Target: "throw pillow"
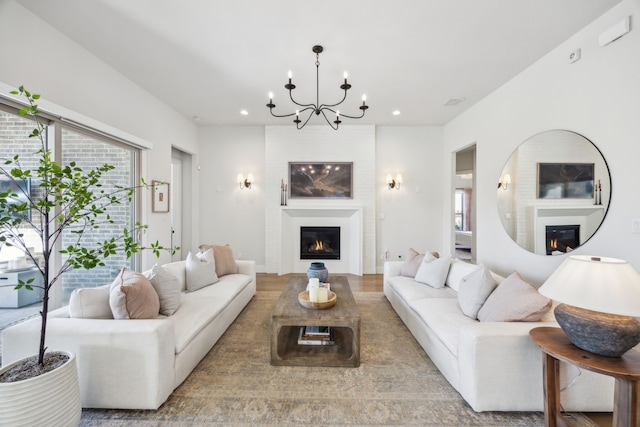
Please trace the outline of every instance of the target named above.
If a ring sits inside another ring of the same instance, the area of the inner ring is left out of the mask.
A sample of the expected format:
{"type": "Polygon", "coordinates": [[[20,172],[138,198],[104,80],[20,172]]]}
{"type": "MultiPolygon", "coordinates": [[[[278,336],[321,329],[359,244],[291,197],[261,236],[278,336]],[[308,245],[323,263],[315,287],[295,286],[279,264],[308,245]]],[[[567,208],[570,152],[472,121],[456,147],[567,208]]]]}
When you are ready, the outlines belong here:
{"type": "Polygon", "coordinates": [[[458,295],[459,306],[464,314],[472,319],[476,319],[479,311],[487,299],[497,286],[497,282],[494,279],[489,270],[480,265],[476,270],[462,278],[459,286],[458,295]]]}
{"type": "Polygon", "coordinates": [[[410,248],[408,257],[401,267],[400,274],[402,276],[411,277],[415,277],[416,274],[423,260],[425,255],[419,253],[412,248],[410,248]]]}
{"type": "MultiPolygon", "coordinates": [[[[425,255],[418,252],[412,248],[409,249],[409,254],[406,261],[402,264],[400,274],[402,276],[410,277],[414,278],[423,260],[425,255]]],[[[439,253],[435,251],[429,253],[436,258],[439,258],[439,253]]]]}
{"type": "Polygon", "coordinates": [[[158,295],[153,286],[146,277],[140,273],[123,268],[111,285],[109,302],[114,319],[153,319],[158,317],[160,305],[158,295]]]}
{"type": "Polygon", "coordinates": [[[186,261],[186,283],[187,291],[191,292],[213,284],[219,280],[216,274],[214,257],[212,248],[197,254],[195,256],[189,251],[186,261]]]}
{"type": "Polygon", "coordinates": [[[231,249],[228,244],[223,246],[215,245],[203,245],[205,244],[199,246],[200,251],[203,252],[209,249],[213,249],[213,253],[215,262],[216,275],[219,277],[229,274],[234,274],[238,272],[237,265],[231,249]]]}
{"type": "Polygon", "coordinates": [[[142,274],[150,281],[159,297],[160,307],[160,314],[169,316],[175,313],[178,308],[180,303],[181,285],[178,279],[161,265],[156,264],[150,269],[142,274]]]}
{"type": "Polygon", "coordinates": [[[110,296],[110,284],[98,287],[90,288],[78,288],[73,290],[70,296],[69,303],[69,312],[70,318],[103,319],[114,319],[109,302],[110,296]]]}
{"type": "Polygon", "coordinates": [[[535,287],[520,278],[517,272],[514,272],[501,283],[490,295],[478,313],[478,320],[485,322],[497,322],[520,321],[532,322],[539,321],[551,307],[551,300],[541,295],[535,287]]]}
{"type": "Polygon", "coordinates": [[[448,256],[437,258],[430,253],[426,253],[424,258],[415,276],[415,280],[418,282],[423,283],[435,288],[444,288],[452,257],[448,256]]]}

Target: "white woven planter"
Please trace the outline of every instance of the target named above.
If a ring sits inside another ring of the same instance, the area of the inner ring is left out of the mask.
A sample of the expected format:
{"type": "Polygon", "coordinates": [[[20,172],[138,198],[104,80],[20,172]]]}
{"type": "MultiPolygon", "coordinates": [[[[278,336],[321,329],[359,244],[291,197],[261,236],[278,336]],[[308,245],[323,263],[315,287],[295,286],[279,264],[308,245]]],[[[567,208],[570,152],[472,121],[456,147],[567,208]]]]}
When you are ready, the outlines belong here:
{"type": "MultiPolygon", "coordinates": [[[[26,380],[10,383],[0,383],[0,426],[27,426],[31,427],[42,426],[77,427],[80,421],[81,413],[81,405],[76,357],[73,353],[65,352],[71,357],[64,365],[48,373],[26,380]]],[[[0,373],[22,362],[17,361],[0,369],[0,373]]]]}

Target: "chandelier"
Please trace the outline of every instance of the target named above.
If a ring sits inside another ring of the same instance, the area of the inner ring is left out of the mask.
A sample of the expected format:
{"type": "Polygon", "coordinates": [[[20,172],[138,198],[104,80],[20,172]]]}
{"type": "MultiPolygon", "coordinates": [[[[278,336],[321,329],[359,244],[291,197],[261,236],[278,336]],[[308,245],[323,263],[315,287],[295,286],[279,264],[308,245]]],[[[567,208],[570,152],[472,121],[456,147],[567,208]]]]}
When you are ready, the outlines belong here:
{"type": "Polygon", "coordinates": [[[322,115],[328,124],[336,131],[342,122],[339,118],[344,117],[354,119],[358,119],[362,118],[369,107],[366,104],[366,94],[362,98],[362,105],[358,106],[361,111],[360,116],[352,116],[341,113],[333,108],[346,101],[347,91],[352,87],[347,81],[347,72],[344,73],[344,82],[340,87],[344,92],[343,98],[338,102],[334,104],[320,104],[319,99],[319,54],[323,51],[323,47],[319,45],[315,45],[312,49],[316,56],[316,99],[316,103],[303,104],[296,101],[293,97],[292,92],[296,87],[292,82],[292,74],[289,70],[288,77],[288,83],[283,86],[288,90],[291,101],[302,109],[297,110],[293,113],[281,115],[273,113],[273,109],[277,106],[273,102],[273,93],[268,94],[270,99],[267,105],[272,116],[280,118],[295,116],[293,121],[296,125],[297,129],[302,129],[309,121],[314,114],[318,116],[322,115]],[[332,112],[335,116],[333,123],[327,116],[327,112],[332,112]],[[304,121],[300,120],[300,116],[306,114],[308,111],[308,115],[304,121]]]}

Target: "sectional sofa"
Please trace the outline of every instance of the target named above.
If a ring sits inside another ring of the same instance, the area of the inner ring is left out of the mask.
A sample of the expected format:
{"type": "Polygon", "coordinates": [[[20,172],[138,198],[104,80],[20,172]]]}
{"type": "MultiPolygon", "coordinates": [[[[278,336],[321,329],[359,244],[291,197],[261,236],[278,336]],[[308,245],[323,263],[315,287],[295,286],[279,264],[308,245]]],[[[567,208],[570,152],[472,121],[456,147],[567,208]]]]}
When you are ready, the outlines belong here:
{"type": "MultiPolygon", "coordinates": [[[[188,292],[186,260],[161,266],[161,271],[177,279],[179,301],[173,314],[160,316],[153,319],[120,320],[101,318],[78,318],[79,314],[91,311],[94,317],[99,317],[99,311],[105,308],[87,303],[79,307],[77,302],[51,312],[48,319],[47,345],[50,350],[69,350],[76,354],[79,373],[82,407],[91,408],[157,409],[184,380],[213,346],[256,293],[255,261],[238,260],[233,263],[235,270],[222,275],[216,283],[188,292]],[[75,311],[75,317],[71,318],[69,313],[75,311]]],[[[41,324],[39,317],[6,329],[3,333],[3,363],[7,364],[19,359],[36,354],[41,324]]]]}
{"type": "MultiPolygon", "coordinates": [[[[530,339],[529,332],[532,328],[543,326],[558,326],[554,319],[552,310],[548,310],[538,321],[480,321],[464,313],[461,307],[469,307],[469,301],[461,299],[459,293],[462,283],[481,274],[481,269],[485,270],[484,282],[494,280],[497,286],[488,296],[484,304],[488,306],[492,294],[505,284],[505,280],[514,281],[512,274],[506,279],[479,266],[458,260],[448,260],[441,287],[433,287],[417,280],[412,274],[400,275],[406,265],[401,261],[389,261],[384,264],[384,294],[397,313],[443,375],[475,411],[544,411],[543,390],[542,352],[530,339]]],[[[586,371],[563,363],[561,369],[561,404],[566,411],[612,412],[614,383],[612,378],[586,371]]],[[[473,307],[478,311],[484,308],[481,303],[473,307]]],[[[481,313],[490,318],[494,313],[481,313]]]]}

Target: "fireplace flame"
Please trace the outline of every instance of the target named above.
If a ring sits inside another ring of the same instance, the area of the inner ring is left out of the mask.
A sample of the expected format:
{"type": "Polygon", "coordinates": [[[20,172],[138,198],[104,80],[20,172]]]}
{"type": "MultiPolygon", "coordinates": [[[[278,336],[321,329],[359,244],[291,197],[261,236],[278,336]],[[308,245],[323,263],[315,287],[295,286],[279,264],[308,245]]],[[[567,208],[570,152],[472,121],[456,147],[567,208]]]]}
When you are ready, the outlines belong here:
{"type": "Polygon", "coordinates": [[[557,249],[558,247],[558,239],[551,239],[550,242],[550,247],[553,249],[557,249]]]}
{"type": "Polygon", "coordinates": [[[323,242],[321,241],[316,240],[315,243],[315,250],[318,251],[322,251],[323,249],[323,242]]]}

